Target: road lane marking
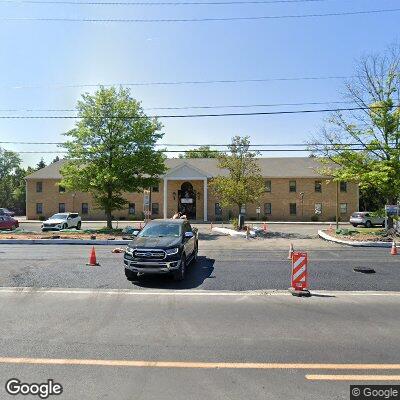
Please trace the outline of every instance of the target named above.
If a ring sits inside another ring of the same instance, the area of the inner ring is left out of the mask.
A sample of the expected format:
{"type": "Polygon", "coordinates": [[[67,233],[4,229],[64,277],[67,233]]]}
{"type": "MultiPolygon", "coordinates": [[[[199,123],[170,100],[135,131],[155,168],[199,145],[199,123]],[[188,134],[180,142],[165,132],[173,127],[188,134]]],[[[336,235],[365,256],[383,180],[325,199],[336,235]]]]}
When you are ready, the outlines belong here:
{"type": "Polygon", "coordinates": [[[400,375],[305,375],[306,379],[311,380],[317,380],[338,381],[400,381],[400,375]]]}
{"type": "MultiPolygon", "coordinates": [[[[204,362],[182,361],[160,361],[138,360],[78,359],[33,358],[21,357],[0,357],[0,364],[21,364],[25,365],[29,364],[42,365],[63,365],[86,366],[100,366],[123,367],[166,368],[210,369],[302,369],[318,369],[341,370],[400,370],[400,364],[335,364],[313,363],[257,363],[235,362],[204,362]]],[[[334,375],[306,375],[306,377],[323,376],[336,376],[334,375]]]]}

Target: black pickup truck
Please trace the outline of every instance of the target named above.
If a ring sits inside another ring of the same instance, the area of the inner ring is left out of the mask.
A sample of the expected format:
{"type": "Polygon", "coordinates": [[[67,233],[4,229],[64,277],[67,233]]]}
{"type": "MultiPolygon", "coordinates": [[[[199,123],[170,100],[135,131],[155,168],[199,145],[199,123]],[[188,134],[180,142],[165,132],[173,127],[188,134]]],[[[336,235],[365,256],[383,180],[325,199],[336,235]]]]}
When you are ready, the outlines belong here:
{"type": "Polygon", "coordinates": [[[186,220],[182,219],[171,220],[154,220],[148,223],[138,234],[128,246],[125,252],[124,257],[125,274],[128,280],[133,280],[144,274],[172,274],[175,280],[184,280],[187,267],[190,263],[196,262],[198,251],[198,239],[197,230],[191,227],[190,223],[186,220]]]}

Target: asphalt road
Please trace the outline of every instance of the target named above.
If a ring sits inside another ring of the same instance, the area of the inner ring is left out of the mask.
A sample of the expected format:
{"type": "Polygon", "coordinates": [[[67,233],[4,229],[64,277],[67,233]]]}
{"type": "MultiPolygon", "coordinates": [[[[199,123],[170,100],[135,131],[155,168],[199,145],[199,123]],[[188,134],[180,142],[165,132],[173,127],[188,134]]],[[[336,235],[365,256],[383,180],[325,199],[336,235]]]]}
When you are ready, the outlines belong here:
{"type": "MultiPolygon", "coordinates": [[[[135,289],[141,290],[154,289],[197,289],[241,291],[245,290],[286,289],[290,286],[290,263],[287,259],[287,240],[284,248],[279,239],[275,247],[267,241],[233,241],[227,246],[228,239],[209,236],[208,240],[200,241],[199,262],[190,268],[186,280],[182,282],[175,282],[167,276],[146,277],[134,282],[127,281],[123,272],[122,254],[112,254],[110,246],[96,246],[100,267],[89,267],[85,265],[89,258],[90,246],[66,245],[61,246],[47,245],[36,246],[32,245],[0,245],[0,287],[35,287],[135,289]]],[[[341,290],[400,290],[400,256],[391,256],[389,249],[364,248],[360,249],[330,244],[315,239],[302,241],[309,244],[309,280],[311,289],[341,290]],[[377,273],[365,274],[353,271],[354,267],[373,267],[377,273]]]]}
{"type": "Polygon", "coordinates": [[[102,291],[70,292],[12,292],[0,288],[0,399],[12,398],[5,391],[5,382],[13,377],[25,382],[44,382],[51,378],[63,386],[63,394],[51,399],[152,399],[157,400],[238,399],[349,399],[349,385],[360,381],[348,375],[363,376],[374,380],[370,384],[397,383],[393,380],[381,382],[376,375],[397,375],[399,380],[400,295],[365,295],[335,294],[325,297],[295,298],[289,295],[210,294],[189,292],[152,294],[144,292],[107,292],[102,291]],[[364,364],[397,364],[389,370],[379,366],[369,367],[364,364]],[[258,363],[250,368],[246,363],[258,363]]]}

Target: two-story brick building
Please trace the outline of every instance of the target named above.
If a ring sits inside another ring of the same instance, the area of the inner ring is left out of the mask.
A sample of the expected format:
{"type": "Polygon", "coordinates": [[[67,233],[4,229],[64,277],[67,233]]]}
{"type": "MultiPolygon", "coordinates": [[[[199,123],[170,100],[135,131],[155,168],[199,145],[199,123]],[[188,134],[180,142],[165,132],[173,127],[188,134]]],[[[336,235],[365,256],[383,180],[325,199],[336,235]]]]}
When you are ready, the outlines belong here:
{"type": "MultiPolygon", "coordinates": [[[[242,210],[248,218],[259,218],[263,220],[275,220],[290,221],[302,220],[309,221],[317,212],[321,221],[333,220],[336,213],[336,200],[337,184],[317,172],[320,167],[319,161],[314,158],[305,158],[290,157],[286,158],[257,158],[265,183],[265,192],[258,204],[245,204],[242,210]]],[[[166,164],[168,169],[165,175],[160,177],[160,184],[150,189],[150,201],[153,218],[169,218],[178,211],[182,211],[192,220],[205,221],[226,220],[233,214],[237,214],[237,210],[221,209],[219,201],[208,189],[208,182],[215,176],[228,174],[226,170],[220,170],[217,159],[167,159],[166,164]]],[[[79,212],[84,220],[105,220],[104,211],[96,208],[90,193],[67,192],[59,184],[61,179],[60,168],[64,161],[60,160],[26,177],[27,193],[27,219],[38,219],[59,212],[79,212]]],[[[352,212],[358,210],[359,197],[358,184],[349,182],[341,182],[339,186],[339,209],[342,220],[347,220],[352,212]]],[[[114,212],[114,219],[143,219],[144,193],[126,193],[127,204],[125,209],[114,212]]]]}

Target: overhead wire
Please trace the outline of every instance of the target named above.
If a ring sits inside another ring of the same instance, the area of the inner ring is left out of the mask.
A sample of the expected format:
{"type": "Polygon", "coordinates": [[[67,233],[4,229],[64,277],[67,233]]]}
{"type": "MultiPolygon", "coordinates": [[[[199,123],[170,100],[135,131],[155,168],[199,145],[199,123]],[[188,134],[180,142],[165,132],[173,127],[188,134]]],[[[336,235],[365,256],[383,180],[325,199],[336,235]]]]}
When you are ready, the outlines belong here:
{"type": "Polygon", "coordinates": [[[161,23],[212,22],[245,21],[289,19],[296,19],[343,16],[348,16],[389,13],[399,12],[400,8],[394,8],[390,9],[385,9],[365,10],[338,12],[304,14],[278,15],[249,16],[229,17],[218,17],[196,18],[157,18],[149,19],[127,18],[119,18],[115,19],[111,18],[92,18],[42,17],[0,17],[0,21],[7,22],[36,22],[72,22],[95,23],[161,23]]]}

